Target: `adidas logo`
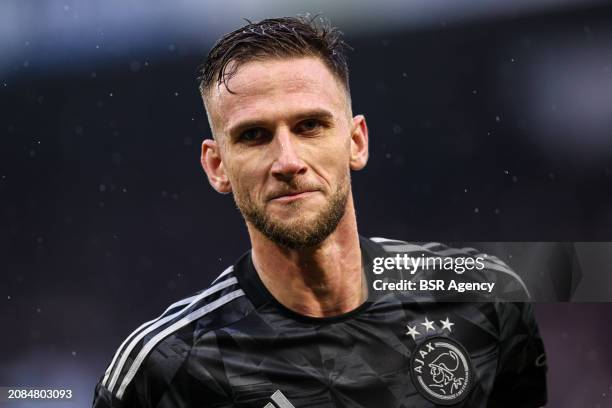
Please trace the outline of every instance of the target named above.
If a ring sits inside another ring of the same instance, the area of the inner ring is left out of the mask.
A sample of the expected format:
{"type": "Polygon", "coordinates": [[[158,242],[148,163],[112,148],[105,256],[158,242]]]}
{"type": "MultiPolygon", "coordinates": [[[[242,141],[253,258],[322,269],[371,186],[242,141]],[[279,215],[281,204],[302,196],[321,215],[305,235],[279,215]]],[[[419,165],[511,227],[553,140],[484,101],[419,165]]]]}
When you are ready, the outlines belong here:
{"type": "Polygon", "coordinates": [[[285,396],[280,390],[276,390],[271,396],[270,398],[273,402],[269,402],[262,408],[296,408],[285,396]]]}

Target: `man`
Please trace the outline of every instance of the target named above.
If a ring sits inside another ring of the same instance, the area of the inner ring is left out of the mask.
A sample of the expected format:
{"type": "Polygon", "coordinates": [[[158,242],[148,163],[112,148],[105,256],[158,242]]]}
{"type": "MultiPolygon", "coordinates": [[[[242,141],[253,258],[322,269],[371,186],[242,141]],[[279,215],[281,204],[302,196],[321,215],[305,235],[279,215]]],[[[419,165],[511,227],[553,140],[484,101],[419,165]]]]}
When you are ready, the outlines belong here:
{"type": "MultiPolygon", "coordinates": [[[[452,302],[446,291],[377,290],[382,285],[405,283],[422,276],[440,277],[422,269],[427,258],[445,259],[459,266],[459,259],[480,255],[469,249],[457,250],[435,243],[419,245],[392,240],[363,238],[358,235],[349,171],[363,169],[368,159],[368,130],[364,116],[352,114],[344,45],[339,32],[319,21],[297,18],[278,18],[249,24],[223,37],[212,49],[203,68],[200,87],[213,135],[202,144],[202,164],[211,185],[220,193],[231,193],[245,220],[253,248],[215,279],[208,289],[171,305],[161,316],[140,326],[122,343],[95,392],[94,407],[442,407],[539,407],[545,403],[545,361],[542,344],[530,309],[527,304],[494,302],[452,302]],[[380,259],[395,258],[397,273],[407,253],[412,257],[403,272],[380,280],[373,267],[380,259]]],[[[498,293],[525,293],[521,279],[497,258],[483,258],[480,272],[471,276],[456,269],[453,282],[476,284],[478,280],[497,283],[498,293]]]]}

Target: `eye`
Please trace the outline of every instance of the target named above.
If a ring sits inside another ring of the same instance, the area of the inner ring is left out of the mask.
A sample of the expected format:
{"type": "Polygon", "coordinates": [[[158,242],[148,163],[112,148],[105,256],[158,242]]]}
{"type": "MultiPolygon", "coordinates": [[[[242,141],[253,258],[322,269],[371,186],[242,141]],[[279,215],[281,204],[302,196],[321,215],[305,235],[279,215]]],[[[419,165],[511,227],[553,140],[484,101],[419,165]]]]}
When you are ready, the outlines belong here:
{"type": "Polygon", "coordinates": [[[265,131],[264,129],[260,128],[253,128],[243,131],[239,136],[239,141],[250,142],[254,142],[262,140],[266,136],[265,131]]]}
{"type": "Polygon", "coordinates": [[[297,129],[298,127],[299,132],[307,133],[311,133],[317,131],[322,125],[319,120],[313,119],[308,119],[299,123],[297,129]]]}

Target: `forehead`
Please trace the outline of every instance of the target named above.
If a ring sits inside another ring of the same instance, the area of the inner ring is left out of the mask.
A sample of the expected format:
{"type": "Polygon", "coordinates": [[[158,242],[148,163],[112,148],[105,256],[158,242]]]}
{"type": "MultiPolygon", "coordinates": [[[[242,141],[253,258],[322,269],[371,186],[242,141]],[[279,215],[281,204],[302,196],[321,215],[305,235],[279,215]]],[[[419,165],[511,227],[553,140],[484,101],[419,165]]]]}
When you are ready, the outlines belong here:
{"type": "Polygon", "coordinates": [[[281,119],[285,116],[299,115],[301,111],[324,109],[335,115],[345,115],[348,103],[346,89],[325,64],[316,57],[302,58],[254,60],[240,65],[235,74],[227,83],[231,92],[222,84],[209,90],[206,103],[208,111],[216,131],[224,132],[239,122],[257,120],[272,120],[281,119]]]}

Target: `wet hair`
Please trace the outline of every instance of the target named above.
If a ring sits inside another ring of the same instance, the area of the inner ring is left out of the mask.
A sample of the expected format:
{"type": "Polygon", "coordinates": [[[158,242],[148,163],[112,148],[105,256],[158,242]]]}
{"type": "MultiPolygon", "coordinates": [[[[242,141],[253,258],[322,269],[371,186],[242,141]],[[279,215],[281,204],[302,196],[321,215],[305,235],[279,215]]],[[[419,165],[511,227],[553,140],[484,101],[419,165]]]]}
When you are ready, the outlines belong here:
{"type": "Polygon", "coordinates": [[[225,35],[213,46],[200,70],[198,79],[200,92],[204,95],[213,85],[224,85],[228,92],[232,93],[228,86],[228,82],[236,73],[240,65],[253,60],[274,58],[317,57],[323,62],[343,85],[349,95],[349,76],[346,53],[350,48],[343,40],[343,34],[326,19],[320,16],[309,16],[286,17],[267,19],[254,23],[247,20],[248,24],[236,30],[225,35]]]}

